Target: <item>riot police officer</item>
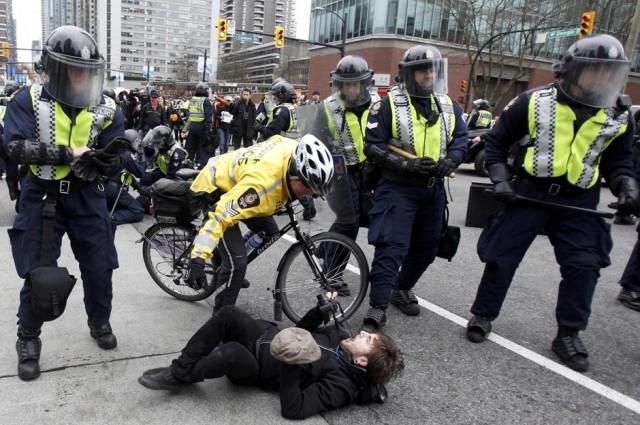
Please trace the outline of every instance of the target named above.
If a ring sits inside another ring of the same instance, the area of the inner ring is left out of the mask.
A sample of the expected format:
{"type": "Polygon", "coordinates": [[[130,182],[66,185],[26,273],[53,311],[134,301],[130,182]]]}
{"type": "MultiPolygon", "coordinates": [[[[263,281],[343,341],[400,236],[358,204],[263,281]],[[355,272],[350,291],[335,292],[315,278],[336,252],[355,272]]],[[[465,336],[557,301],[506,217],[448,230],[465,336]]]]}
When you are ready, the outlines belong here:
{"type": "Polygon", "coordinates": [[[568,367],[577,371],[587,371],[589,364],[587,351],[578,334],[587,327],[592,299],[601,268],[610,265],[609,255],[612,245],[609,226],[602,218],[566,209],[549,209],[513,200],[517,195],[567,206],[595,209],[599,201],[601,177],[605,177],[623,209],[633,212],[638,208],[638,187],[633,175],[630,151],[634,127],[627,109],[618,98],[630,66],[619,41],[607,34],[582,38],[571,46],[561,61],[553,65],[554,83],[527,91],[511,101],[502,113],[498,122],[486,136],[486,162],[496,197],[503,201],[496,213],[488,222],[478,241],[478,254],[485,267],[471,311],[473,315],[467,326],[467,337],[471,342],[481,343],[491,331],[491,321],[497,318],[516,270],[539,231],[544,228],[554,249],[562,276],[555,311],[558,331],[551,348],[568,367]],[[513,140],[521,140],[512,169],[506,163],[513,140]]]}
{"type": "Polygon", "coordinates": [[[386,323],[386,309],[390,302],[407,315],[417,315],[421,311],[412,288],[435,258],[443,232],[446,199],[444,180],[462,161],[466,154],[468,134],[461,108],[446,95],[447,63],[438,49],[430,45],[418,45],[407,49],[399,65],[399,85],[389,90],[389,96],[372,105],[364,137],[366,157],[379,168],[382,175],[375,188],[375,200],[370,212],[369,242],[376,247],[370,275],[370,308],[363,320],[365,330],[380,330],[386,323]],[[398,155],[390,149],[388,143],[400,149],[405,155],[398,155]]]}
{"type": "Polygon", "coordinates": [[[468,121],[468,130],[481,129],[486,129],[490,128],[492,119],[492,115],[490,109],[490,105],[488,101],[483,99],[477,99],[473,101],[474,109],[468,121]]]}
{"type": "Polygon", "coordinates": [[[10,232],[10,237],[16,270],[26,280],[20,294],[18,340],[16,345],[18,356],[18,376],[24,380],[36,379],[40,374],[39,361],[41,346],[40,334],[43,322],[32,306],[30,299],[32,288],[30,272],[39,266],[54,266],[59,256],[63,233],[67,232],[75,257],[79,263],[84,289],[84,301],[91,335],[101,349],[113,349],[118,343],[109,323],[112,298],[112,273],[118,264],[102,185],[95,181],[85,181],[71,169],[70,164],[84,164],[84,177],[115,174],[120,168],[119,154],[94,156],[93,147],[101,147],[124,133],[123,117],[111,99],[102,95],[105,61],[91,35],[82,29],[74,26],[62,26],[51,33],[44,45],[41,58],[44,85],[36,84],[19,91],[8,105],[4,122],[4,146],[11,159],[30,168],[28,176],[24,179],[20,200],[20,211],[10,232]],[[50,264],[40,264],[43,229],[43,210],[45,202],[49,205],[54,198],[55,205],[50,264]],[[83,158],[93,158],[99,161],[84,162],[83,158]]]}
{"type": "Polygon", "coordinates": [[[256,122],[253,129],[261,134],[265,140],[274,135],[279,134],[291,139],[300,139],[300,134],[297,113],[294,103],[296,96],[294,87],[289,83],[285,81],[280,81],[272,86],[270,93],[275,103],[275,107],[272,110],[267,124],[265,125],[256,122]]]}
{"type": "MultiPolygon", "coordinates": [[[[357,238],[360,226],[361,197],[364,196],[363,191],[362,165],[365,159],[363,138],[369,113],[369,107],[371,103],[371,95],[369,91],[373,83],[373,70],[369,68],[365,58],[349,55],[341,59],[331,73],[332,95],[325,99],[318,109],[315,122],[320,124],[313,127],[319,138],[332,148],[332,153],[342,155],[347,168],[347,176],[336,183],[336,192],[329,197],[329,202],[337,216],[329,231],[340,233],[354,240],[357,238]]],[[[334,289],[342,295],[348,295],[350,291],[341,279],[342,270],[335,270],[336,275],[331,277],[337,281],[334,289]]]]}
{"type": "Polygon", "coordinates": [[[141,185],[145,186],[149,186],[161,178],[176,179],[176,172],[182,168],[188,167],[189,163],[187,160],[188,154],[173,137],[173,133],[169,127],[161,125],[154,128],[146,134],[142,142],[142,146],[149,165],[154,165],[150,171],[146,171],[141,180],[141,185]]]}
{"type": "Polygon", "coordinates": [[[185,148],[189,154],[189,158],[197,164],[201,168],[205,166],[208,160],[212,155],[211,149],[209,145],[213,145],[213,119],[214,109],[213,104],[209,98],[209,85],[205,82],[201,82],[196,87],[195,92],[189,103],[189,117],[183,131],[187,136],[185,148]]]}
{"type": "MultiPolygon", "coordinates": [[[[8,158],[4,149],[4,146],[0,142],[0,179],[2,179],[2,175],[6,170],[6,181],[9,192],[9,196],[12,201],[18,199],[20,191],[19,184],[19,169],[18,164],[8,158]]],[[[18,82],[13,81],[8,81],[5,86],[4,91],[4,97],[0,98],[0,136],[2,135],[3,129],[3,122],[6,111],[6,106],[13,95],[19,88],[18,82]]]]}

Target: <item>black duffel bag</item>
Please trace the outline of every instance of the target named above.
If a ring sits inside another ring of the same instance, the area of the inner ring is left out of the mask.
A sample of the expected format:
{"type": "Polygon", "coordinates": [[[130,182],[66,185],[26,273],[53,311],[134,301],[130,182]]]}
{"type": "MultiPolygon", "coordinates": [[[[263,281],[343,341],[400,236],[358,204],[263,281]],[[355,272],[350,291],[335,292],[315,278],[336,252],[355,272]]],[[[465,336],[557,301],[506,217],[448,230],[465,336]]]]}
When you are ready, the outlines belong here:
{"type": "Polygon", "coordinates": [[[438,248],[437,257],[446,259],[450,262],[457,252],[461,236],[461,229],[457,226],[448,225],[449,217],[449,212],[448,207],[445,207],[445,215],[443,227],[443,233],[438,248]]]}
{"type": "Polygon", "coordinates": [[[154,215],[158,220],[158,217],[167,218],[174,218],[177,223],[190,223],[199,212],[198,203],[194,198],[193,193],[190,189],[191,182],[183,181],[179,181],[163,178],[153,184],[151,194],[154,210],[154,215]]]}

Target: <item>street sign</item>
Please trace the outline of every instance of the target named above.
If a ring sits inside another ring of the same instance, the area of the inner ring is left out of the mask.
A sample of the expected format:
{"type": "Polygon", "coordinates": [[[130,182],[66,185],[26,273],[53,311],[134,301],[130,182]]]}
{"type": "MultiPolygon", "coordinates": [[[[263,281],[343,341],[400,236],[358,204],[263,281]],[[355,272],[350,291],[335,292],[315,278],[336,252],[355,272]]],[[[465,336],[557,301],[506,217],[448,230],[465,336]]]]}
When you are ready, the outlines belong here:
{"type": "Polygon", "coordinates": [[[580,30],[579,28],[572,28],[570,29],[569,29],[554,31],[547,33],[547,38],[559,38],[578,35],[580,30]]]}
{"type": "Polygon", "coordinates": [[[240,41],[259,42],[259,37],[251,35],[240,34],[236,34],[235,36],[236,40],[240,41]]]}
{"type": "Polygon", "coordinates": [[[235,21],[232,19],[227,19],[227,34],[230,35],[234,35],[235,33],[235,21]]]}

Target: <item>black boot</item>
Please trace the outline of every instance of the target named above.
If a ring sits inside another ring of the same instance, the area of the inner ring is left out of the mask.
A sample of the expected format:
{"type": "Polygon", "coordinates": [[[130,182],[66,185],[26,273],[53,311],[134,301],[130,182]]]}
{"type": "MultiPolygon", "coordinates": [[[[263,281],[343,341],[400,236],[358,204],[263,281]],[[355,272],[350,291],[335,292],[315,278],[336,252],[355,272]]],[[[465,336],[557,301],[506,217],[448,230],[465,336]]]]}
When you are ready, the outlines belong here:
{"type": "Polygon", "coordinates": [[[582,372],[587,371],[589,366],[588,353],[578,334],[578,329],[560,326],[556,337],[552,343],[552,349],[568,367],[574,370],[582,372]]]}
{"type": "Polygon", "coordinates": [[[16,344],[16,348],[19,362],[18,365],[18,376],[25,381],[36,379],[40,376],[40,370],[39,361],[41,350],[40,329],[34,329],[25,327],[20,325],[17,333],[18,337],[16,344]]]}
{"type": "Polygon", "coordinates": [[[107,323],[101,326],[97,327],[90,322],[87,323],[89,327],[91,336],[96,340],[99,347],[103,349],[114,349],[117,345],[117,340],[115,336],[112,331],[111,327],[109,323],[107,323]]]}

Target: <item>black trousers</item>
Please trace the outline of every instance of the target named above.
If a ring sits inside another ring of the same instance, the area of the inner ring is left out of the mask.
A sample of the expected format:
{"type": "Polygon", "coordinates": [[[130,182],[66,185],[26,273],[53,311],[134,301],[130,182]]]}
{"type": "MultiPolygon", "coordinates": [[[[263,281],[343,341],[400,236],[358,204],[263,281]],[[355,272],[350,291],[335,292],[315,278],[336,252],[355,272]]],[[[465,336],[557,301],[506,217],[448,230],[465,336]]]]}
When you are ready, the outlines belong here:
{"type": "Polygon", "coordinates": [[[259,378],[259,365],[255,355],[256,342],[265,331],[264,327],[245,312],[234,306],[226,306],[213,315],[191,338],[183,349],[181,355],[173,361],[170,367],[172,372],[178,379],[188,382],[195,382],[225,376],[234,383],[240,385],[252,385],[257,383],[259,378]]]}

